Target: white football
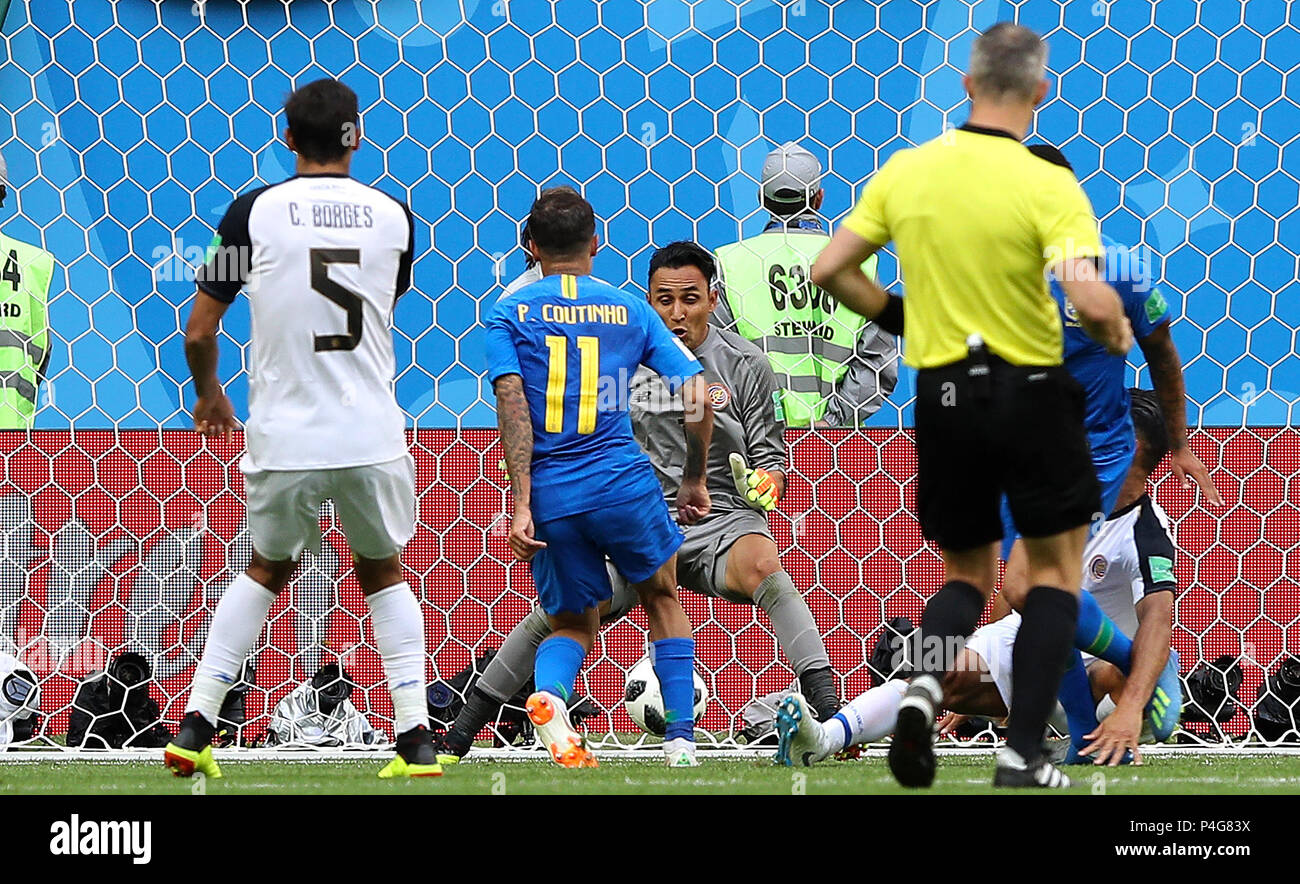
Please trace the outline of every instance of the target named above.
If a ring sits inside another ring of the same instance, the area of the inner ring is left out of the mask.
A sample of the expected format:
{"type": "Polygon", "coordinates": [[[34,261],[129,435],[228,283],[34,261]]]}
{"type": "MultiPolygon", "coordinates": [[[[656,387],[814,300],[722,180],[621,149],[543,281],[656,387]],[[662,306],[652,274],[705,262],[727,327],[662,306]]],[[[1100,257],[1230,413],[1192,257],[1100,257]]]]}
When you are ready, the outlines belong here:
{"type": "MultiPolygon", "coordinates": [[[[625,688],[624,704],[629,715],[635,724],[648,734],[663,736],[666,730],[664,707],[659,683],[650,660],[647,656],[631,668],[627,676],[625,688]]],[[[705,683],[698,672],[693,672],[694,686],[693,718],[696,725],[702,719],[708,699],[708,691],[705,683]]]]}

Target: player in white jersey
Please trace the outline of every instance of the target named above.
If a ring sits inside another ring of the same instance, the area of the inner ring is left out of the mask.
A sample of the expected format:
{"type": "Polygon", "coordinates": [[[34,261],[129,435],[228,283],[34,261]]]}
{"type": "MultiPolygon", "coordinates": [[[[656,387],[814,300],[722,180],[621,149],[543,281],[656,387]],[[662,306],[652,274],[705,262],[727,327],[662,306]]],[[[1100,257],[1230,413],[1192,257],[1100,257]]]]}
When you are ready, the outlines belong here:
{"type": "MultiPolygon", "coordinates": [[[[1138,447],[1111,516],[1085,548],[1083,586],[1120,628],[1133,638],[1133,668],[1127,679],[1118,667],[1098,659],[1089,659],[1087,673],[1100,720],[1125,703],[1140,709],[1146,704],[1170,653],[1173,607],[1177,586],[1173,571],[1174,547],[1166,514],[1145,491],[1149,474],[1168,451],[1169,443],[1157,397],[1151,391],[1131,390],[1131,406],[1138,447]]],[[[850,746],[879,740],[893,732],[906,681],[892,680],[853,699],[825,724],[818,723],[809,713],[805,699],[796,694],[783,700],[778,715],[779,746],[775,761],[789,765],[810,765],[850,746]]],[[[967,714],[1002,719],[1009,714],[1012,695],[1012,652],[1021,620],[1014,612],[973,632],[943,680],[943,706],[951,712],[941,723],[940,733],[950,732],[967,714]]],[[[1104,762],[1118,764],[1126,758],[1123,745],[1112,753],[1100,746],[1099,730],[1085,736],[1095,741],[1080,753],[1071,745],[1065,763],[1104,762]]]]}
{"type": "Polygon", "coordinates": [[[532,255],[529,227],[529,219],[526,217],[520,229],[520,240],[519,244],[526,257],[526,263],[525,270],[505,286],[501,298],[508,298],[525,286],[543,279],[540,263],[532,255]]]}
{"type": "Polygon", "coordinates": [[[414,463],[407,449],[403,417],[393,393],[394,355],[390,325],[395,299],[410,286],[414,222],[405,204],[349,177],[351,156],[360,144],[356,93],[338,81],[324,78],[301,87],[286,100],[286,143],[298,156],[295,176],[239,196],[227,210],[199,276],[195,305],[187,324],[185,347],[196,389],[195,428],[202,436],[228,436],[238,424],[216,374],[220,319],[241,288],[248,292],[252,317],[249,407],[241,469],[245,477],[248,524],[254,552],[250,566],[230,584],[217,607],[178,736],[165,750],[165,764],[178,775],[221,776],[210,747],[218,710],[262,628],[271,605],[291,579],[303,549],[320,550],[319,505],[330,497],[354,555],[356,575],[367,600],[394,707],[397,757],[379,773],[381,777],[440,775],[427,726],[424,626],[420,605],[403,577],[399,554],[415,531],[414,463]]]}
{"type": "MultiPolygon", "coordinates": [[[[526,255],[526,269],[510,282],[506,284],[499,300],[503,300],[512,296],[526,286],[543,279],[541,264],[533,257],[531,249],[531,239],[529,233],[529,219],[525,218],[520,230],[520,247],[526,255]]],[[[598,277],[591,277],[602,282],[598,277]]]]}

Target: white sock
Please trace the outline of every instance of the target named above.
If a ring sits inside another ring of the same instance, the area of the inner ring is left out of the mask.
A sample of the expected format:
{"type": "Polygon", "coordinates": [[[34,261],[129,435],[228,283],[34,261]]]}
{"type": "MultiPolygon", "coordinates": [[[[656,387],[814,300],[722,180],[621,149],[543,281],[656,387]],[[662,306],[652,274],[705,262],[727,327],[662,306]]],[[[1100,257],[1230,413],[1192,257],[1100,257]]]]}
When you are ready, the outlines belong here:
{"type": "Polygon", "coordinates": [[[381,656],[394,708],[395,733],[399,735],[417,726],[428,726],[425,675],[424,621],[420,606],[408,584],[403,581],[366,597],[371,613],[375,642],[381,656]]]}
{"type": "Polygon", "coordinates": [[[883,685],[869,690],[852,700],[824,725],[833,747],[832,751],[840,751],[850,746],[877,741],[893,733],[896,725],[901,700],[908,687],[907,681],[892,680],[883,685]]]}
{"type": "Polygon", "coordinates": [[[196,668],[186,712],[197,711],[214,727],[225,695],[233,685],[248,654],[261,634],[270,608],[276,596],[245,573],[241,573],[228,586],[216,608],[200,662],[196,668]]]}

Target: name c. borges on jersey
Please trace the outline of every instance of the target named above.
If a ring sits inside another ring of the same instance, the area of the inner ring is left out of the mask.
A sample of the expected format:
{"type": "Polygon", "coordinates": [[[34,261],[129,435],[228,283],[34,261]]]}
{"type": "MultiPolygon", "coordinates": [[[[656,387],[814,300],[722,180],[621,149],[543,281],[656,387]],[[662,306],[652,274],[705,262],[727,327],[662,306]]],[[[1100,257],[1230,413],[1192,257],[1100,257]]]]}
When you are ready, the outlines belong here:
{"type": "Polygon", "coordinates": [[[338,202],[312,202],[306,209],[295,201],[289,201],[287,206],[290,223],[294,226],[309,226],[317,228],[373,228],[372,206],[338,202]]]}
{"type": "MultiPolygon", "coordinates": [[[[629,320],[627,307],[623,305],[597,304],[560,305],[547,303],[540,306],[541,321],[559,324],[579,324],[596,323],[627,326],[629,320]]],[[[529,304],[518,304],[517,309],[519,322],[526,321],[532,308],[529,304]]]]}

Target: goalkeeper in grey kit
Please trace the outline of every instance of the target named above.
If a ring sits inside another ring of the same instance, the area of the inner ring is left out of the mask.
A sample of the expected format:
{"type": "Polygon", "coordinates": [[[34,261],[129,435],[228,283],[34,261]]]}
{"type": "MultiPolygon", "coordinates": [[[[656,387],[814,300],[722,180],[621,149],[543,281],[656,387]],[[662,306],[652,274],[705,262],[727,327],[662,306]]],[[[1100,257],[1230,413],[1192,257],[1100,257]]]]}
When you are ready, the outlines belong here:
{"type": "MultiPolygon", "coordinates": [[[[694,592],[762,608],[767,613],[778,642],[815,711],[828,717],[837,711],[838,695],[834,674],[816,623],[789,574],[783,570],[767,518],[785,488],[786,452],[779,386],[763,352],[740,335],[711,326],[708,318],[717,305],[715,259],[694,242],[676,242],[657,250],[650,262],[649,299],[652,306],[702,364],[715,415],[707,485],[712,502],[711,513],[694,526],[684,526],[685,540],[678,552],[678,580],[683,587],[694,592]]],[[[481,729],[496,719],[497,711],[531,675],[535,649],[550,631],[546,617],[536,608],[512,630],[466,700],[465,706],[437,750],[445,756],[464,756],[481,729]]],[[[667,496],[674,497],[681,482],[685,451],[682,397],[671,395],[662,379],[642,365],[632,381],[629,408],[636,437],[649,456],[667,496]]],[[[602,623],[610,623],[629,613],[637,605],[637,594],[611,566],[612,599],[601,610],[602,623]]]]}

